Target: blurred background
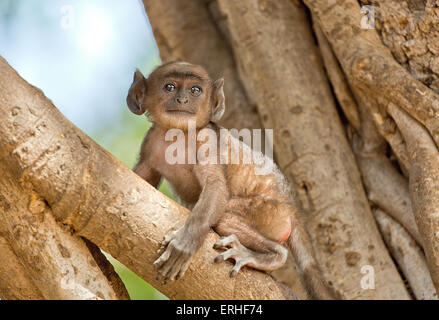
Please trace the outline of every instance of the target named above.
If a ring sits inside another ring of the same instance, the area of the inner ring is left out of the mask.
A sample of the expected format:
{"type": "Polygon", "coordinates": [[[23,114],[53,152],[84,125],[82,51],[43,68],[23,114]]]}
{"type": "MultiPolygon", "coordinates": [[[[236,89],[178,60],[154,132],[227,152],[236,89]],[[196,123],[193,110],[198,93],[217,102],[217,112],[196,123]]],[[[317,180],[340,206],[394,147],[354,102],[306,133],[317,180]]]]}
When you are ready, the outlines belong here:
{"type": "MultiPolygon", "coordinates": [[[[125,100],[135,69],[139,68],[145,76],[161,63],[149,22],[140,0],[76,0],[72,1],[54,0],[0,0],[0,53],[19,74],[31,84],[41,89],[53,102],[68,119],[130,168],[134,167],[142,139],[150,124],[144,116],[136,116],[128,111],[125,100]]],[[[132,299],[167,299],[163,295],[107,254],[125,284],[132,299]]],[[[170,196],[168,185],[164,183],[159,190],[170,196]]]]}

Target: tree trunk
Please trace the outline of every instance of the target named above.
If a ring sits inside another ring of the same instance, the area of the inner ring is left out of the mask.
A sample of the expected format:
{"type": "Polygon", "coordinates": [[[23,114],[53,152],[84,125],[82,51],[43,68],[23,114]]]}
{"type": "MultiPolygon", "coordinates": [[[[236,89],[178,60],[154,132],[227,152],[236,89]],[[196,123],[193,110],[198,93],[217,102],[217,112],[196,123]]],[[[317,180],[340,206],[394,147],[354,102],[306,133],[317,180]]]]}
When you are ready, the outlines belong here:
{"type": "Polygon", "coordinates": [[[278,163],[291,182],[302,205],[318,259],[325,274],[341,297],[348,299],[387,299],[391,298],[404,299],[409,297],[401,279],[381,239],[364,192],[356,163],[343,131],[335,106],[304,7],[289,1],[278,1],[274,4],[262,1],[247,1],[239,3],[225,0],[219,0],[220,7],[226,14],[235,54],[239,59],[239,67],[241,78],[248,82],[252,89],[251,94],[258,103],[258,108],[266,128],[275,128],[275,152],[278,163]],[[361,266],[372,264],[375,268],[376,291],[361,289],[361,266]],[[293,30],[295,32],[279,32],[293,30]]]}
{"type": "MultiPolygon", "coordinates": [[[[437,16],[438,10],[436,1],[400,1],[371,1],[380,9],[376,22],[384,43],[388,45],[392,51],[383,44],[377,32],[373,29],[361,29],[359,23],[362,19],[360,7],[356,0],[305,0],[329,42],[346,76],[348,82],[365,117],[372,117],[377,130],[390,145],[401,170],[409,178],[409,191],[414,215],[420,235],[417,243],[422,243],[426,254],[431,276],[437,291],[439,287],[439,240],[438,236],[439,222],[437,213],[439,209],[439,187],[437,181],[439,170],[439,152],[437,148],[439,140],[439,97],[436,92],[437,75],[434,71],[438,52],[434,49],[438,41],[433,40],[432,34],[437,34],[437,16]],[[424,77],[420,76],[419,70],[425,70],[424,77]],[[431,61],[427,70],[426,61],[431,61]],[[430,89],[423,84],[428,84],[430,89]]],[[[409,215],[411,210],[406,206],[405,212],[409,215]]],[[[416,237],[413,229],[411,234],[416,237]]]]}

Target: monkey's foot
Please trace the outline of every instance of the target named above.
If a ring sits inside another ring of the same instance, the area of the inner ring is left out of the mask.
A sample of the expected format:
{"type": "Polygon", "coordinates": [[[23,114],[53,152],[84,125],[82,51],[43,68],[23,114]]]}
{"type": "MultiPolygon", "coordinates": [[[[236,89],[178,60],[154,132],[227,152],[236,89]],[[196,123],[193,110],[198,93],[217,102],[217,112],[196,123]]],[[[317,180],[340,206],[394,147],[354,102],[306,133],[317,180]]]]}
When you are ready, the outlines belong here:
{"type": "Polygon", "coordinates": [[[238,273],[243,266],[251,264],[254,264],[254,252],[250,250],[241,244],[236,236],[233,234],[224,238],[223,238],[214,244],[214,249],[223,248],[230,248],[219,255],[214,259],[214,262],[224,261],[228,259],[235,259],[235,265],[230,273],[230,276],[233,277],[238,273]]]}

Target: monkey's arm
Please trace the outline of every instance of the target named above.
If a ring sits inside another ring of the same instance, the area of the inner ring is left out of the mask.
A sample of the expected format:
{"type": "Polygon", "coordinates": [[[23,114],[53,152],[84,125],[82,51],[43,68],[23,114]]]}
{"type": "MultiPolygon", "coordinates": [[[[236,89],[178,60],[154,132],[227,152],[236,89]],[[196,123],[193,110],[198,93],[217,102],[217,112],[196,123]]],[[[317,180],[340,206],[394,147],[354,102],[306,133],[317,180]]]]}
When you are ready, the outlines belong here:
{"type": "Polygon", "coordinates": [[[155,140],[150,138],[154,131],[154,125],[144,137],[140,150],[139,160],[135,167],[134,167],[133,171],[143,179],[153,186],[153,187],[158,188],[162,178],[161,174],[150,165],[150,158],[152,154],[155,154],[155,151],[159,143],[150,143],[155,140]]]}
{"type": "Polygon", "coordinates": [[[201,246],[211,227],[217,223],[226,206],[229,196],[225,176],[221,167],[217,165],[195,165],[194,172],[202,188],[199,199],[186,220],[183,226],[166,237],[164,244],[167,248],[154,265],[159,268],[157,279],[164,278],[166,283],[169,280],[175,280],[183,276],[189,265],[192,258],[195,253],[201,246]]]}
{"type": "Polygon", "coordinates": [[[148,166],[147,162],[143,159],[141,159],[134,168],[133,171],[143,179],[153,186],[154,188],[158,188],[159,185],[162,177],[160,173],[149,166],[148,166]]]}
{"type": "Polygon", "coordinates": [[[211,227],[217,223],[226,206],[229,196],[225,175],[220,165],[199,165],[194,167],[194,172],[202,188],[202,191],[197,202],[185,223],[189,231],[193,231],[196,233],[207,235],[211,227]]]}

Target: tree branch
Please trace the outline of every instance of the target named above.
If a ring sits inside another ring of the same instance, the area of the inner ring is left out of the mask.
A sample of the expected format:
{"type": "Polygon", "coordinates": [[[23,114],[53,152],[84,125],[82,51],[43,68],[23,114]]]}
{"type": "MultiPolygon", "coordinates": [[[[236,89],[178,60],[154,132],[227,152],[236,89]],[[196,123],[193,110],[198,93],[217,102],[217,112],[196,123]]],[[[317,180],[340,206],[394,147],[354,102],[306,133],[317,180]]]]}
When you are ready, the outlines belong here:
{"type": "Polygon", "coordinates": [[[411,166],[410,171],[409,187],[412,200],[412,204],[415,217],[419,230],[423,238],[423,244],[433,281],[437,290],[439,290],[439,215],[439,152],[433,140],[425,128],[419,123],[408,115],[404,110],[400,110],[397,106],[390,104],[388,110],[397,124],[401,131],[407,144],[407,148],[409,152],[411,166]]]}
{"type": "Polygon", "coordinates": [[[0,254],[2,267],[0,267],[0,297],[10,299],[129,299],[124,286],[113,288],[112,284],[117,282],[117,275],[111,270],[104,275],[83,241],[77,236],[72,236],[69,229],[56,223],[51,211],[42,198],[32,190],[32,186],[26,183],[20,186],[14,175],[14,171],[3,162],[0,162],[0,200],[1,204],[0,219],[1,237],[0,254]],[[107,276],[113,277],[111,282],[107,276]]]}
{"type": "Polygon", "coordinates": [[[389,100],[402,108],[414,118],[425,126],[437,145],[439,145],[439,95],[411,76],[409,72],[395,61],[390,51],[382,42],[375,30],[365,30],[360,27],[362,17],[358,1],[354,0],[304,0],[312,12],[330,43],[351,85],[361,89],[369,97],[379,97],[380,104],[385,106],[389,100]]]}
{"type": "Polygon", "coordinates": [[[438,298],[435,288],[432,281],[425,257],[421,249],[418,245],[401,225],[380,209],[377,209],[373,211],[381,232],[392,255],[398,263],[398,265],[405,276],[417,299],[432,300],[430,299],[437,300],[438,298]]]}

